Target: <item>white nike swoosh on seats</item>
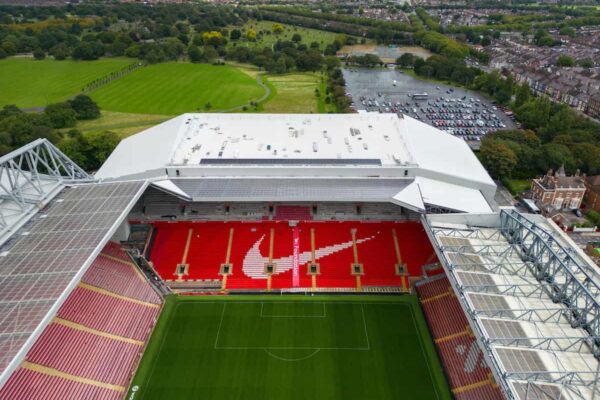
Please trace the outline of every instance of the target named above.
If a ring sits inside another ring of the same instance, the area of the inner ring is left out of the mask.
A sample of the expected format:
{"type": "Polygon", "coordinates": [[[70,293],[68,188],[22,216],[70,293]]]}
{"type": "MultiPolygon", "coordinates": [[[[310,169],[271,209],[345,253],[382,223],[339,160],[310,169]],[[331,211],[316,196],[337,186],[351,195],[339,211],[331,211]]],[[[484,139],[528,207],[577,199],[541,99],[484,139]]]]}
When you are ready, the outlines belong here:
{"type": "MultiPolygon", "coordinates": [[[[261,255],[259,247],[265,238],[265,234],[249,249],[244,258],[242,268],[243,272],[252,279],[265,279],[268,277],[264,272],[264,265],[269,262],[268,257],[261,255]]],[[[342,243],[320,248],[315,250],[315,261],[324,257],[346,249],[352,247],[352,241],[342,243]]],[[[271,260],[276,266],[276,274],[283,273],[289,270],[293,267],[293,255],[271,260]]],[[[311,260],[311,251],[306,251],[299,254],[299,266],[306,264],[311,260]]],[[[373,236],[366,238],[357,240],[356,243],[359,244],[375,238],[373,236]]]]}

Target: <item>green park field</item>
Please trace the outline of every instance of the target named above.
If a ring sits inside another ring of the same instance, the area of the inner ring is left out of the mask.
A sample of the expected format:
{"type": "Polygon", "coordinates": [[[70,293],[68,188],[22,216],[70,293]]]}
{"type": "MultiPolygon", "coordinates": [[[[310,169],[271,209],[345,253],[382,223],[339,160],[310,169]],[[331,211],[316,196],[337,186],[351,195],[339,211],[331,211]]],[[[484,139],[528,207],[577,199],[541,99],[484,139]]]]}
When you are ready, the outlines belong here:
{"type": "Polygon", "coordinates": [[[260,400],[323,399],[450,399],[450,394],[422,314],[414,296],[322,296],[316,297],[294,296],[282,297],[276,296],[183,297],[171,296],[167,302],[126,398],[138,400],[207,398],[213,400],[228,399],[260,400]]]}
{"type": "Polygon", "coordinates": [[[197,111],[225,111],[248,104],[251,100],[257,100],[265,94],[265,89],[261,87],[255,79],[234,67],[203,64],[179,63],[172,62],[153,65],[142,68],[92,92],[91,96],[103,110],[131,113],[171,115],[197,111]],[[210,103],[211,107],[207,109],[206,104],[210,103]]]}
{"type": "Polygon", "coordinates": [[[46,60],[37,61],[30,58],[9,58],[0,61],[0,107],[10,104],[14,104],[21,108],[42,107],[48,104],[66,100],[70,97],[77,95],[85,85],[99,78],[106,76],[112,72],[120,70],[137,60],[121,58],[107,58],[96,61],[76,61],[66,60],[62,61],[46,60]]]}
{"type": "MultiPolygon", "coordinates": [[[[84,133],[111,131],[125,137],[157,124],[175,115],[186,112],[217,112],[324,113],[334,111],[334,105],[324,103],[325,86],[321,73],[297,72],[280,75],[266,74],[255,66],[244,64],[230,64],[222,66],[181,62],[177,63],[171,62],[142,67],[88,93],[102,108],[102,116],[98,119],[79,122],[76,128],[84,133]],[[251,100],[260,100],[258,108],[248,107],[243,109],[251,100]],[[267,88],[270,94],[264,98],[267,88]],[[316,95],[315,89],[319,89],[319,96],[316,95]],[[208,102],[212,107],[206,108],[208,102]],[[265,88],[258,83],[263,82],[265,88]]],[[[108,58],[85,62],[45,60],[41,61],[23,57],[0,60],[0,108],[9,104],[15,104],[22,108],[41,108],[48,104],[65,100],[80,93],[83,86],[138,61],[125,58],[108,58]]]]}

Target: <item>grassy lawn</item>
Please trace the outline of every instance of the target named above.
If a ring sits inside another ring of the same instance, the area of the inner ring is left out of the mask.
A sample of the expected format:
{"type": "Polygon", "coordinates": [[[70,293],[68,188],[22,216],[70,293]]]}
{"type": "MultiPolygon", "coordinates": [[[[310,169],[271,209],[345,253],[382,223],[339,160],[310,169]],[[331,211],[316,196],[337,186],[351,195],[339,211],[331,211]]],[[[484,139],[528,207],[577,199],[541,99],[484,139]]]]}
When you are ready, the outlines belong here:
{"type": "MultiPolygon", "coordinates": [[[[259,105],[256,111],[249,108],[248,112],[285,113],[322,113],[332,112],[336,111],[333,105],[325,103],[325,82],[321,80],[321,75],[317,73],[294,73],[282,75],[266,75],[255,66],[243,64],[231,64],[229,67],[249,76],[255,82],[259,77],[271,91],[269,97],[259,105]],[[321,96],[315,97],[315,91],[318,87],[321,96]]],[[[76,128],[84,133],[93,133],[105,131],[113,131],[123,138],[147,129],[172,117],[172,115],[160,114],[144,114],[128,112],[112,111],[102,109],[102,116],[98,119],[79,122],[76,128]]],[[[244,112],[238,109],[233,112],[244,112]]],[[[212,111],[216,111],[213,107],[212,111]]]]}
{"type": "Polygon", "coordinates": [[[136,61],[131,59],[119,58],[108,58],[95,61],[76,61],[66,60],[62,61],[48,60],[39,61],[29,58],[18,57],[0,60],[0,107],[9,104],[14,104],[21,108],[36,107],[42,107],[48,104],[66,100],[70,97],[78,94],[86,84],[96,79],[107,75],[111,72],[119,70],[136,61]]]}
{"type": "Polygon", "coordinates": [[[271,89],[273,93],[272,97],[263,104],[263,111],[269,113],[315,113],[319,112],[319,100],[315,94],[315,90],[321,86],[321,75],[318,73],[291,73],[280,75],[267,75],[265,80],[271,89]]]}
{"type": "Polygon", "coordinates": [[[266,74],[253,65],[230,63],[245,73],[255,78],[261,75],[262,80],[271,91],[270,96],[259,105],[257,112],[278,113],[326,113],[335,111],[335,106],[325,103],[325,82],[321,80],[321,73],[300,72],[278,75],[266,74]],[[320,95],[318,99],[315,95],[315,89],[319,89],[320,95]]]}
{"type": "Polygon", "coordinates": [[[116,133],[123,138],[139,132],[158,124],[172,117],[171,116],[147,114],[140,114],[122,113],[103,110],[100,118],[93,120],[87,120],[79,121],[76,128],[84,133],[93,133],[105,131],[111,131],[116,133]]]}
{"type": "MultiPolygon", "coordinates": [[[[273,296],[181,297],[172,296],[168,300],[132,384],[136,400],[205,398],[210,399],[279,400],[316,398],[323,399],[450,399],[450,394],[423,317],[415,297],[320,296],[316,297],[293,296],[279,297],[273,296]]],[[[133,394],[131,388],[127,398],[133,394]]]]}
{"type": "Polygon", "coordinates": [[[231,66],[217,66],[205,64],[177,63],[172,62],[153,65],[138,70],[118,80],[95,91],[90,94],[103,110],[116,111],[126,113],[157,114],[162,115],[177,115],[185,112],[206,111],[205,105],[210,102],[212,106],[209,111],[222,111],[246,104],[250,101],[260,98],[264,93],[264,89],[259,85],[254,78],[231,66]]]}
{"type": "Polygon", "coordinates": [[[504,178],[503,177],[502,182],[513,195],[516,195],[528,190],[531,189],[531,181],[526,179],[521,180],[504,178]]]}
{"type": "MultiPolygon", "coordinates": [[[[275,22],[269,21],[264,21],[249,20],[246,24],[237,28],[242,30],[242,40],[237,41],[237,45],[243,45],[265,47],[270,47],[278,40],[286,41],[291,40],[293,35],[296,33],[300,34],[302,38],[301,42],[309,46],[312,42],[316,42],[320,44],[321,49],[324,49],[326,45],[332,43],[339,34],[335,33],[307,28],[300,27],[292,25],[281,24],[284,28],[283,32],[277,35],[272,32],[272,27],[275,22]],[[250,42],[245,40],[245,33],[250,29],[254,29],[258,36],[256,41],[250,42]],[[262,30],[263,34],[259,35],[262,30]]],[[[233,45],[234,42],[229,45],[233,45]]]]}

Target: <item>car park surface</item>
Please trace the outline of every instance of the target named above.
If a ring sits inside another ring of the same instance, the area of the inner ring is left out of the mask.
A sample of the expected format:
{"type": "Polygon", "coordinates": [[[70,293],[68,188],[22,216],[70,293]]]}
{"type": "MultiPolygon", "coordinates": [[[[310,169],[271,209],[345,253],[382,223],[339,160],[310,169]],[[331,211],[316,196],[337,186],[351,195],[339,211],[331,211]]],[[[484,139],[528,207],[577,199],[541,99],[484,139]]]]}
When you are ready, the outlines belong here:
{"type": "Polygon", "coordinates": [[[419,80],[399,70],[391,69],[367,69],[347,68],[343,70],[347,93],[352,97],[354,109],[386,113],[402,113],[436,127],[453,135],[462,138],[475,148],[479,146],[481,140],[486,134],[502,129],[515,129],[515,122],[500,107],[493,105],[491,101],[473,91],[432,82],[419,80]]]}

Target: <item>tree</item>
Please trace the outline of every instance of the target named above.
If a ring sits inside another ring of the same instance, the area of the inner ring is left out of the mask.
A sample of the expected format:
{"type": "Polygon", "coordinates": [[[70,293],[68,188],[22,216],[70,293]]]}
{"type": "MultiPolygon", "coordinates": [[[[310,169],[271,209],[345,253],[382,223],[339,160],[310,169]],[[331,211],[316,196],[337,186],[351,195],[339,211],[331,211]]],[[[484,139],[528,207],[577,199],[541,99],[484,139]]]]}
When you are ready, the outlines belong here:
{"type": "Polygon", "coordinates": [[[571,152],[574,157],[576,167],[587,174],[594,175],[600,174],[600,147],[590,143],[580,143],[578,144],[574,144],[571,148],[571,152]]]}
{"type": "Polygon", "coordinates": [[[0,49],[0,59],[3,59],[7,57],[7,53],[5,51],[1,46],[0,49]]]}
{"type": "Polygon", "coordinates": [[[88,144],[87,141],[80,131],[73,129],[67,133],[66,137],[61,140],[58,144],[59,149],[63,152],[72,160],[78,165],[84,169],[88,169],[88,161],[85,154],[87,149],[88,144]]]}
{"type": "Polygon", "coordinates": [[[520,107],[516,109],[516,115],[518,120],[522,123],[525,128],[534,129],[534,130],[546,125],[550,116],[551,104],[549,99],[545,97],[539,97],[541,98],[534,99],[527,102],[520,107]]]}
{"type": "Polygon", "coordinates": [[[323,56],[318,51],[312,50],[311,51],[300,53],[297,58],[296,62],[298,70],[303,71],[316,71],[322,68],[324,60],[323,56]]]}
{"type": "Polygon", "coordinates": [[[120,140],[119,135],[111,131],[105,131],[94,133],[84,136],[80,131],[73,129],[68,132],[66,136],[58,143],[58,147],[70,158],[84,169],[90,171],[97,170],[118,144],[120,140]]]}
{"type": "Polygon", "coordinates": [[[55,60],[65,60],[66,58],[70,56],[71,52],[69,48],[66,44],[62,43],[54,46],[50,48],[49,53],[49,54],[53,56],[55,60]]]}
{"type": "Polygon", "coordinates": [[[203,56],[202,52],[198,46],[192,45],[188,48],[188,56],[191,62],[194,63],[198,63],[202,61],[203,56]]]}
{"type": "Polygon", "coordinates": [[[232,41],[236,41],[240,39],[241,37],[241,31],[238,29],[233,29],[230,33],[230,38],[232,41]]]}
{"type": "Polygon", "coordinates": [[[556,65],[560,67],[572,67],[575,63],[574,59],[570,56],[566,55],[560,55],[557,60],[556,65]]]}
{"type": "Polygon", "coordinates": [[[550,169],[556,169],[563,165],[564,165],[567,171],[574,171],[575,161],[571,152],[567,146],[553,143],[548,143],[541,146],[540,150],[541,150],[538,167],[540,171],[546,171],[550,169]]]}
{"type": "Polygon", "coordinates": [[[396,64],[404,68],[413,67],[414,65],[415,60],[415,56],[411,53],[406,52],[408,53],[403,53],[401,56],[396,59],[396,64]]]}
{"type": "Polygon", "coordinates": [[[277,35],[283,33],[284,29],[284,28],[280,23],[276,23],[272,25],[272,32],[277,35]]]}
{"type": "Polygon", "coordinates": [[[491,139],[486,139],[481,143],[480,153],[480,157],[483,164],[492,177],[499,178],[505,176],[509,176],[513,169],[517,164],[517,158],[515,154],[508,145],[502,142],[491,139]]]}
{"type": "Polygon", "coordinates": [[[427,78],[429,78],[433,76],[435,71],[431,65],[426,64],[419,68],[420,69],[416,70],[417,74],[418,74],[427,78]]]}
{"type": "Polygon", "coordinates": [[[36,60],[42,60],[46,58],[46,54],[41,48],[37,48],[39,49],[34,50],[33,55],[36,60]]]}
{"type": "Polygon", "coordinates": [[[529,85],[527,82],[523,83],[523,84],[518,86],[516,91],[515,98],[515,107],[520,107],[524,104],[529,101],[531,97],[531,93],[529,85]]]}
{"type": "Polygon", "coordinates": [[[171,37],[166,39],[162,44],[161,42],[161,47],[167,59],[175,60],[179,58],[184,52],[185,48],[183,44],[179,39],[171,37]]]}
{"type": "Polygon", "coordinates": [[[246,33],[246,39],[249,41],[255,41],[257,37],[257,34],[255,30],[253,29],[249,29],[246,33]]]}
{"type": "Polygon", "coordinates": [[[88,134],[88,148],[86,154],[88,161],[88,167],[90,170],[94,170],[100,167],[120,142],[120,138],[117,133],[110,131],[104,131],[97,133],[88,134]]]}
{"type": "Polygon", "coordinates": [[[296,33],[294,33],[291,40],[295,43],[300,43],[302,40],[302,38],[300,34],[296,33]]]}
{"type": "Polygon", "coordinates": [[[219,46],[224,45],[226,44],[226,40],[223,36],[221,32],[215,31],[211,31],[207,32],[203,32],[201,36],[202,40],[202,43],[193,43],[196,44],[201,44],[215,46],[219,46]]]}
{"type": "Polygon", "coordinates": [[[100,117],[100,110],[97,104],[88,96],[83,94],[79,94],[73,99],[68,102],[77,115],[77,119],[83,120],[94,119],[100,117]]]}
{"type": "Polygon", "coordinates": [[[73,58],[77,60],[96,60],[104,54],[104,49],[99,43],[95,42],[82,42],[74,48],[72,55],[73,58]]]}
{"type": "Polygon", "coordinates": [[[330,71],[334,69],[339,68],[341,63],[340,62],[338,58],[334,56],[328,56],[324,58],[326,67],[327,70],[330,71]]]}
{"type": "Polygon", "coordinates": [[[496,101],[501,104],[508,104],[512,97],[513,92],[514,80],[511,74],[503,80],[501,80],[500,85],[495,95],[496,101]]]}
{"type": "Polygon", "coordinates": [[[211,61],[219,57],[219,55],[215,48],[212,46],[208,46],[204,48],[204,57],[207,61],[211,61]]]}
{"type": "Polygon", "coordinates": [[[558,135],[564,135],[569,134],[574,122],[574,113],[566,106],[561,104],[558,108],[540,130],[541,135],[544,140],[548,142],[558,135]]]}
{"type": "Polygon", "coordinates": [[[51,104],[47,106],[44,112],[49,118],[51,122],[53,128],[57,128],[57,129],[76,126],[77,118],[77,113],[73,109],[69,103],[61,103],[51,104]]]}

